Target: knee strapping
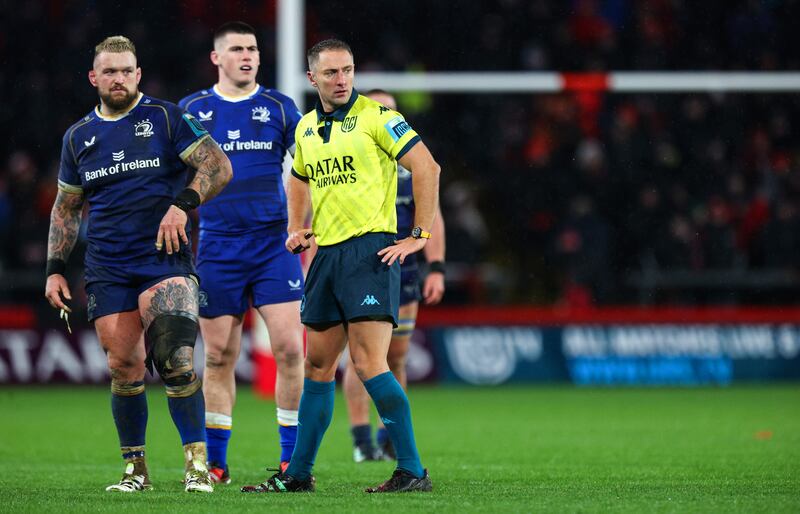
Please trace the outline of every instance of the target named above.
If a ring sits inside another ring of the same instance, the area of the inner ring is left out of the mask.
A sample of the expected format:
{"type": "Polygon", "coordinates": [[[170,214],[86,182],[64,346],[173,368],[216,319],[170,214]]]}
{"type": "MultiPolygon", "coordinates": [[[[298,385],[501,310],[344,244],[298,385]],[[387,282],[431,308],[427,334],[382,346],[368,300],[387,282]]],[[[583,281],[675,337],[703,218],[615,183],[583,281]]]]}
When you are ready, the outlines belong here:
{"type": "Polygon", "coordinates": [[[167,396],[180,397],[190,396],[199,388],[201,383],[194,372],[191,349],[194,348],[198,330],[197,320],[192,314],[182,312],[178,313],[163,314],[152,321],[147,331],[147,335],[150,346],[150,351],[148,357],[166,385],[167,396]]]}
{"type": "Polygon", "coordinates": [[[124,382],[112,379],[111,384],[111,390],[114,395],[121,396],[134,396],[143,393],[145,390],[144,382],[140,381],[136,382],[124,382]]]}

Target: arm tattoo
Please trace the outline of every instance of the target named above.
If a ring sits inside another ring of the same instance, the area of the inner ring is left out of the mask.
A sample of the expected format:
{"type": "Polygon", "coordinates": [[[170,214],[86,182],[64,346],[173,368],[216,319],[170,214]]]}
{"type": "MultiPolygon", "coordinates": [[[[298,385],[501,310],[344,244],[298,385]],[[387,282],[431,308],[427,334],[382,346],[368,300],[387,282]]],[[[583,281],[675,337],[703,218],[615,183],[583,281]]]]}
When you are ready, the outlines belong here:
{"type": "Polygon", "coordinates": [[[206,137],[187,158],[187,163],[197,170],[194,178],[188,186],[200,193],[201,201],[205,202],[216,196],[232,177],[230,162],[222,150],[212,138],[206,137]]]}
{"type": "Polygon", "coordinates": [[[163,314],[179,312],[193,314],[195,317],[198,313],[198,287],[195,281],[190,278],[181,278],[183,279],[158,284],[149,289],[155,292],[150,301],[150,304],[142,315],[142,321],[146,330],[154,319],[163,314]]]}
{"type": "Polygon", "coordinates": [[[77,240],[80,226],[84,199],[83,195],[71,193],[59,190],[51,212],[50,225],[48,239],[48,259],[58,259],[66,262],[77,240]]]}

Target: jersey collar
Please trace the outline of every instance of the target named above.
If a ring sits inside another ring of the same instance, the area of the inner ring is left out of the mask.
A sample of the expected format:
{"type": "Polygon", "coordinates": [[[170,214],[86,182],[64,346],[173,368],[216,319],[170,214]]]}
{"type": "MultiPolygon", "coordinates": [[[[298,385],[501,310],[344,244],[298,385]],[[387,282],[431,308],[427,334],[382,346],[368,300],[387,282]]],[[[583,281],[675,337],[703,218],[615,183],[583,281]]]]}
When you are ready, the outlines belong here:
{"type": "Polygon", "coordinates": [[[256,95],[259,91],[261,87],[257,82],[251,91],[240,95],[233,96],[222,93],[216,83],[212,88],[212,92],[221,99],[231,102],[238,102],[246,100],[251,98],[256,95]]]}
{"type": "Polygon", "coordinates": [[[105,115],[101,113],[99,105],[95,107],[95,115],[100,119],[104,121],[116,121],[125,117],[138,105],[144,96],[142,92],[139,92],[137,99],[123,112],[115,115],[105,115]]]}
{"type": "Polygon", "coordinates": [[[324,117],[332,117],[338,121],[342,121],[346,118],[349,111],[357,99],[359,95],[356,89],[354,88],[347,104],[340,107],[331,113],[326,113],[319,99],[317,101],[316,106],[317,118],[319,123],[324,117]]]}

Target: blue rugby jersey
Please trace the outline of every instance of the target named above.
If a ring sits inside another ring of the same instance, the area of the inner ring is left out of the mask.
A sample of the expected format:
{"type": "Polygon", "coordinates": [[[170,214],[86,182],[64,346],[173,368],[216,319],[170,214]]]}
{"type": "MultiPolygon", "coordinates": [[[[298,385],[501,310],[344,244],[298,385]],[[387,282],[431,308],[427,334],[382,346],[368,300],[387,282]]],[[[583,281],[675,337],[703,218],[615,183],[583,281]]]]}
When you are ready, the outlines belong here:
{"type": "MultiPolygon", "coordinates": [[[[59,188],[67,192],[82,193],[89,204],[86,265],[140,264],[160,253],[154,248],[160,222],[177,195],[187,184],[187,168],[184,161],[208,134],[199,122],[176,105],[141,94],[128,112],[112,117],[102,115],[97,107],[67,130],[63,139],[59,177],[59,188]]],[[[191,250],[181,245],[184,253],[191,250]]]]}
{"type": "MultiPolygon", "coordinates": [[[[398,184],[396,201],[397,223],[397,240],[409,237],[414,226],[415,206],[413,194],[412,179],[412,173],[398,164],[398,184]]],[[[405,270],[415,267],[417,263],[417,254],[415,253],[406,257],[402,267],[405,270]]]]}
{"type": "Polygon", "coordinates": [[[282,162],[287,151],[294,151],[294,131],[301,114],[291,99],[277,91],[257,85],[253,92],[240,97],[231,97],[220,93],[216,86],[193,94],[182,99],[179,104],[199,119],[230,158],[234,172],[233,179],[218,196],[200,208],[200,237],[207,238],[246,237],[279,230],[285,231],[288,218],[285,192],[282,177],[282,162]]]}

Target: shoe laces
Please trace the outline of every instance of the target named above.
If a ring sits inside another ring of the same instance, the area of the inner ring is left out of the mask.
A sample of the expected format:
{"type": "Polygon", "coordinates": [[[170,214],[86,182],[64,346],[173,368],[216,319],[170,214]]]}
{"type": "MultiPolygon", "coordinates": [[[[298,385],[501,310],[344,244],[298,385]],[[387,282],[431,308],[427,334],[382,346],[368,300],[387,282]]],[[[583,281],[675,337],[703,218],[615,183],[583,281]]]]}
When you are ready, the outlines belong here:
{"type": "Polygon", "coordinates": [[[193,469],[188,471],[186,477],[186,484],[209,483],[211,479],[208,471],[197,469],[193,469]]]}

